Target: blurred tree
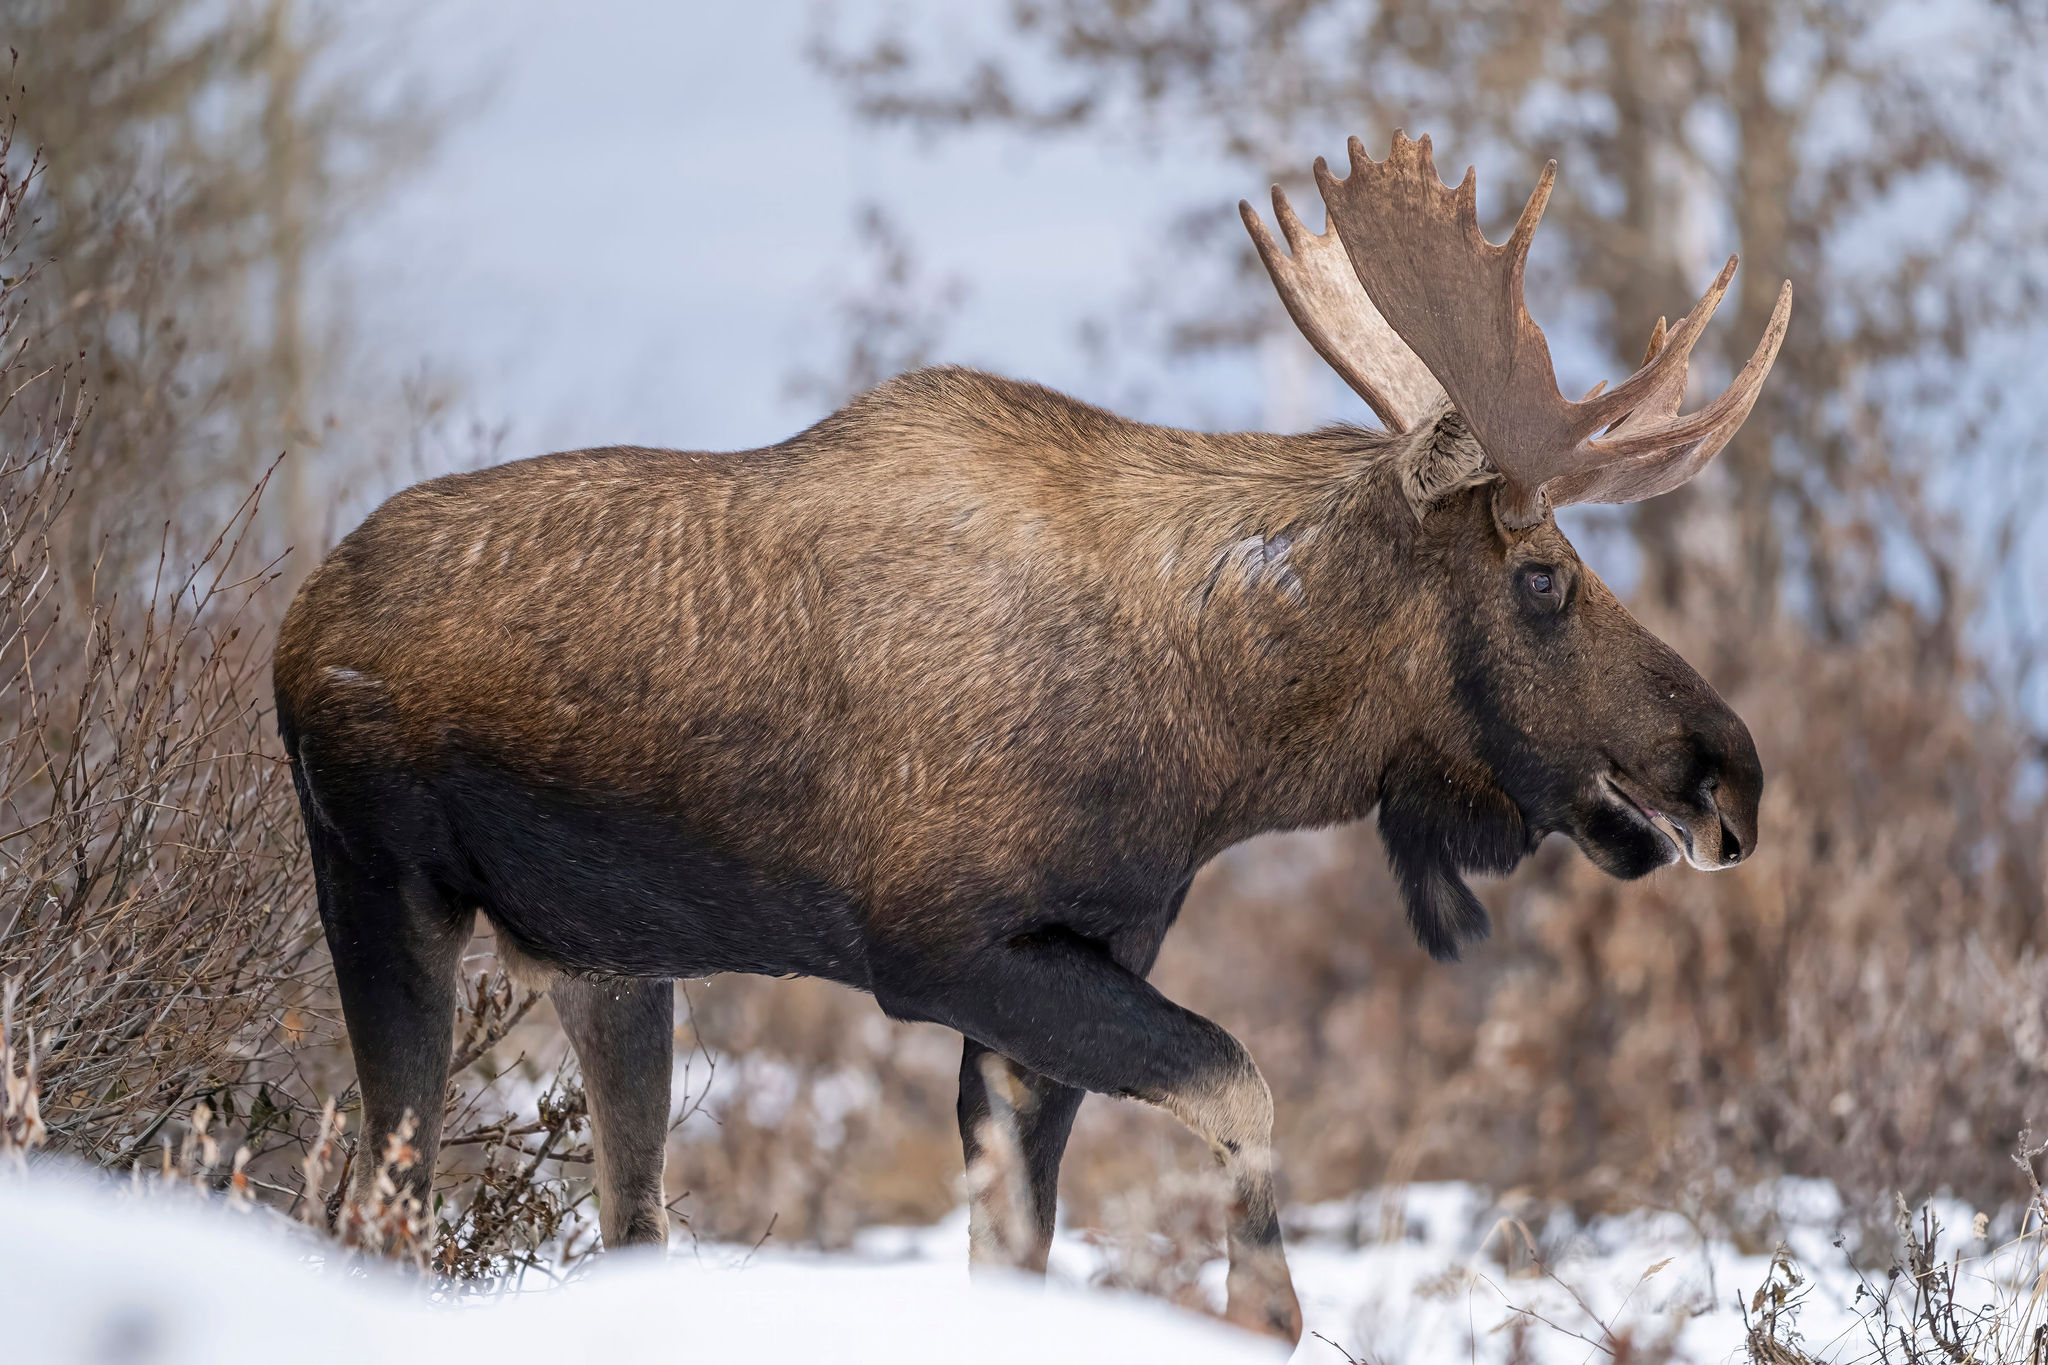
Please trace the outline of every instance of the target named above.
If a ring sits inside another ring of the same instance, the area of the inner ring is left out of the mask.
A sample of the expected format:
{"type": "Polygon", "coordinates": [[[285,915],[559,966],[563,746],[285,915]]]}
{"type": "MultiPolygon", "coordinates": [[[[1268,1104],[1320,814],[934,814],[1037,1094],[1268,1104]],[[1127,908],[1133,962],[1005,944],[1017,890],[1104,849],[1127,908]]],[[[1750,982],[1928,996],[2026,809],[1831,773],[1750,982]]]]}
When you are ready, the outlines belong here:
{"type": "Polygon", "coordinates": [[[863,264],[857,279],[838,282],[832,308],[838,328],[833,365],[828,372],[805,366],[791,373],[784,387],[791,398],[818,401],[829,410],[899,373],[933,363],[939,345],[966,295],[966,282],[952,276],[932,280],[921,267],[912,241],[883,206],[869,201],[856,210],[856,233],[863,264]]]}
{"type": "Polygon", "coordinates": [[[428,100],[381,77],[376,54],[343,49],[336,13],[298,0],[0,0],[0,30],[13,50],[17,149],[38,151],[46,165],[30,209],[37,226],[29,251],[49,263],[41,279],[38,344],[52,357],[75,358],[97,409],[81,459],[80,495],[87,513],[74,554],[94,557],[105,539],[113,568],[152,559],[166,518],[187,529],[214,525],[226,494],[238,496],[266,463],[289,451],[272,506],[296,535],[318,522],[308,485],[328,425],[318,412],[346,332],[342,317],[309,296],[308,267],[356,212],[424,154],[439,118],[428,100]]]}
{"type": "MultiPolygon", "coordinates": [[[[1136,136],[1163,153],[1221,155],[1315,203],[1306,162],[1352,131],[1381,156],[1392,128],[1434,132],[1443,171],[1480,164],[1483,213],[1504,229],[1544,159],[1558,157],[1562,172],[1535,263],[1538,310],[1590,321],[1611,376],[1627,373],[1657,315],[1683,312],[1730,249],[1744,256],[1736,299],[1701,350],[1700,388],[1712,393],[1760,335],[1782,277],[1799,288],[1792,331],[1758,412],[1719,463],[1732,494],[1690,492],[1644,503],[1631,518],[1648,594],[1673,609],[1741,584],[1741,619],[1752,624],[1793,601],[1832,639],[1912,593],[1936,657],[1955,649],[1951,529],[1925,511],[1920,475],[1990,444],[2000,479],[2032,479],[2047,422],[1999,422],[2014,368],[1996,368],[2037,312],[2048,277],[2048,220],[2027,208],[2048,194],[2048,172],[2024,141],[2048,112],[2048,9],[2036,0],[1604,0],[1381,0],[1016,0],[1000,39],[946,41],[901,25],[851,37],[821,20],[813,54],[868,119],[934,132],[989,124],[1042,135],[1136,136]]],[[[1243,346],[1286,323],[1240,233],[1195,214],[1180,227],[1188,250],[1233,250],[1240,295],[1194,302],[1206,318],[1168,330],[1182,345],[1243,346]]],[[[1981,499],[1985,509],[2030,505],[2014,495],[1981,499]]]]}

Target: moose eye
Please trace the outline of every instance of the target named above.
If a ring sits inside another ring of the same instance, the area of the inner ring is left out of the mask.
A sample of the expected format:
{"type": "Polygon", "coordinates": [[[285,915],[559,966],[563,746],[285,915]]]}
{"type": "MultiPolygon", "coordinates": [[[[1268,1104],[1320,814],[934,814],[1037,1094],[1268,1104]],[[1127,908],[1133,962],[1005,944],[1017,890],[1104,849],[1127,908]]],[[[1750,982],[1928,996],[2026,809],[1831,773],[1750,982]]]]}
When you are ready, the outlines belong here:
{"type": "Polygon", "coordinates": [[[1556,611],[1563,606],[1563,594],[1560,578],[1551,568],[1534,566],[1522,570],[1521,577],[1522,588],[1533,604],[1545,610],[1556,611]]]}

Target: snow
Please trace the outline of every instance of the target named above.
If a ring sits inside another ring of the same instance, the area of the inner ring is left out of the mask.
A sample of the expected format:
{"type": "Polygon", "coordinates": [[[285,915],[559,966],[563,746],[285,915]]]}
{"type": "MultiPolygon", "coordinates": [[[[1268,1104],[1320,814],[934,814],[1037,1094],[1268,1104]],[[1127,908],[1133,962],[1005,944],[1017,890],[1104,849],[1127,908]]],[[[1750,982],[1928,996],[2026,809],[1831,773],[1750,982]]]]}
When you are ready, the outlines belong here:
{"type": "Polygon", "coordinates": [[[1172,1360],[1178,1365],[1275,1365],[1285,1353],[1269,1343],[1155,1301],[1024,1281],[968,1284],[962,1256],[947,1259],[757,1258],[749,1264],[711,1249],[667,1258],[616,1256],[585,1279],[557,1291],[512,1296],[474,1306],[435,1306],[393,1275],[348,1275],[320,1267],[317,1242],[270,1215],[166,1196],[136,1199],[91,1178],[39,1173],[0,1180],[0,1335],[7,1359],[46,1362],[148,1361],[153,1365],[199,1365],[256,1351],[308,1365],[397,1359],[608,1360],[654,1355],[766,1365],[788,1362],[985,1362],[994,1365],[1172,1360]]]}
{"type": "MultiPolygon", "coordinates": [[[[1747,1253],[1722,1237],[1706,1237],[1679,1214],[1646,1211],[1576,1224],[1563,1214],[1523,1219],[1477,1186],[1446,1183],[1414,1185],[1287,1212],[1288,1256],[1306,1322],[1296,1365],[1344,1365],[1345,1355],[1382,1365],[1531,1360],[1547,1365],[1579,1365],[1609,1359],[1624,1338],[1637,1349],[1668,1343],[1672,1361],[1703,1365],[1746,1360],[1744,1306],[1771,1275],[1771,1246],[1747,1253]],[[1540,1273],[1529,1261],[1531,1241],[1544,1261],[1540,1273]],[[1514,1329],[1518,1319],[1525,1329],[1518,1353],[1514,1329]]],[[[1759,1223],[1780,1226],[1803,1282],[1795,1325],[1807,1349],[1819,1359],[1860,1359],[1867,1352],[1866,1317],[1856,1309],[1860,1279],[1848,1255],[1841,1200],[1827,1181],[1787,1180],[1748,1193],[1759,1223]]],[[[1973,1235],[1974,1214],[1959,1203],[1933,1206],[1942,1226],[1941,1258],[1963,1255],[1955,1276],[1959,1303],[2008,1310],[2042,1271],[2040,1238],[2000,1249],[1973,1235]]],[[[965,1257],[964,1214],[929,1228],[872,1230],[857,1241],[854,1258],[956,1265],[965,1257]]],[[[1099,1249],[1069,1229],[1055,1245],[1050,1268],[1054,1280],[1084,1286],[1103,1265],[1099,1249]]],[[[1213,1306],[1222,1307],[1225,1264],[1219,1259],[1207,1265],[1202,1281],[1213,1306]]],[[[1889,1283],[1881,1268],[1865,1272],[1873,1288],[1889,1283]]]]}
{"type": "MultiPolygon", "coordinates": [[[[175,1195],[135,1196],[102,1180],[45,1165],[24,1177],[0,1174],[0,1334],[13,1360],[209,1362],[252,1342],[307,1362],[435,1356],[442,1348],[471,1358],[615,1359],[628,1352],[666,1352],[711,1361],[1045,1362],[1175,1361],[1175,1365],[1283,1360],[1278,1346],[1156,1300],[1088,1288],[1104,1252],[1078,1233],[1061,1233],[1048,1281],[967,1279],[964,1214],[927,1228],[869,1230],[845,1253],[678,1243],[667,1259],[617,1255],[563,1288],[447,1305],[397,1276],[323,1264],[324,1243],[273,1215],[175,1195]]],[[[1704,1364],[1742,1359],[1744,1303],[1770,1275],[1770,1258],[1700,1234],[1677,1215],[1644,1213],[1574,1225],[1560,1215],[1532,1226],[1469,1185],[1422,1185],[1289,1211],[1289,1253],[1309,1330],[1294,1360],[1343,1365],[1344,1353],[1378,1362],[1503,1361],[1515,1354],[1518,1318],[1524,1359],[1573,1365],[1609,1357],[1620,1338],[1671,1345],[1673,1359],[1704,1364]],[[1539,1274],[1526,1255],[1532,1241],[1546,1262],[1539,1274]]],[[[1865,1329],[1856,1309],[1858,1277],[1838,1243],[1839,1202],[1825,1182],[1786,1182],[1758,1195],[1778,1211],[1807,1286],[1797,1325],[1814,1355],[1860,1354],[1865,1329]]],[[[2035,1244],[1994,1280],[2001,1253],[1974,1237],[1970,1210],[1941,1207],[1944,1258],[1960,1250],[1959,1297],[1990,1304],[2039,1270],[2035,1244]]],[[[1208,1265],[1203,1284],[1220,1305],[1224,1266],[1208,1265]]]]}

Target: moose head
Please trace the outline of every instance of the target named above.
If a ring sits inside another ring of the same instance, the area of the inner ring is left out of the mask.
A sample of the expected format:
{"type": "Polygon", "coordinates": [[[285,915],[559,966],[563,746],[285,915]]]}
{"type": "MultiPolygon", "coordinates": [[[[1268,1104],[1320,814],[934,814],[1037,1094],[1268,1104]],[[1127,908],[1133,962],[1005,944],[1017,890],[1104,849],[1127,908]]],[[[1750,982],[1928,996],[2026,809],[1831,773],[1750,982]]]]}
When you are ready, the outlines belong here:
{"type": "Polygon", "coordinates": [[[1439,959],[1487,931],[1486,914],[1459,874],[1508,871],[1548,832],[1566,833],[1606,872],[1631,879],[1683,857],[1700,869],[1732,868],[1756,847],[1763,771],[1747,728],[1698,674],[1632,618],[1556,527],[1553,510],[1573,503],[1638,501],[1676,488],[1700,472],[1747,418],[1786,333],[1792,290],[1786,281],[1757,350],[1723,393],[1696,412],[1681,416],[1690,352],[1734,276],[1734,257],[1675,328],[1658,319],[1642,367],[1611,389],[1603,382],[1575,403],[1559,393],[1546,340],[1523,303],[1525,260],[1556,176],[1549,162],[1505,245],[1489,244],[1478,227],[1474,171],[1452,190],[1437,176],[1429,142],[1396,134],[1387,160],[1375,161],[1351,138],[1351,174],[1339,180],[1319,158],[1313,168],[1329,216],[1325,234],[1310,233],[1276,185],[1272,197],[1286,252],[1247,202],[1239,209],[1284,304],[1306,338],[1404,444],[1394,463],[1423,535],[1413,610],[1436,622],[1437,662],[1457,720],[1444,724],[1440,707],[1390,764],[1380,786],[1380,824],[1419,939],[1439,959]]]}

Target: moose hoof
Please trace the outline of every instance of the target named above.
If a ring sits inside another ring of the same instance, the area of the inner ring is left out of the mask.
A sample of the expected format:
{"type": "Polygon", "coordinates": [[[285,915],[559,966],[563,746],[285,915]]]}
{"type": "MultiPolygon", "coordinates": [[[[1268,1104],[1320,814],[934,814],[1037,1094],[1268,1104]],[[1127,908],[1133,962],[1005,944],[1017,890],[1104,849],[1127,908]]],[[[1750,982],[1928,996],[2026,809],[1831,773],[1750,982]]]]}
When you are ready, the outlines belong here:
{"type": "Polygon", "coordinates": [[[1302,1318],[1297,1296],[1290,1282],[1283,1277],[1281,1281],[1243,1284],[1233,1283],[1229,1286],[1225,1320],[1244,1329],[1279,1338],[1291,1345],[1298,1344],[1302,1334],[1302,1318]]]}

